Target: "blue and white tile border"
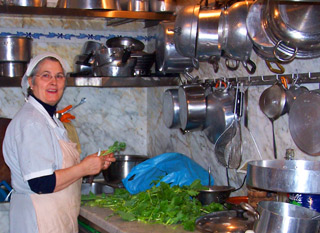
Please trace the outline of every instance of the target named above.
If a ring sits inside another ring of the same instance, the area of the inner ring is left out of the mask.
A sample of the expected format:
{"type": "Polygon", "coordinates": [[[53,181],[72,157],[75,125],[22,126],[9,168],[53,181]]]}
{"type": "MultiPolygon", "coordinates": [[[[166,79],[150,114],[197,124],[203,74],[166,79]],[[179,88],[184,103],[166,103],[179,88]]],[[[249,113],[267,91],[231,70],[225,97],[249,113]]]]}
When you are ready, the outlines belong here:
{"type": "Polygon", "coordinates": [[[120,34],[114,34],[114,32],[102,31],[66,30],[60,30],[50,29],[46,30],[19,28],[0,28],[0,36],[5,36],[9,35],[26,37],[31,38],[37,41],[42,42],[54,42],[61,43],[59,42],[68,43],[82,43],[85,41],[92,40],[96,41],[103,42],[111,38],[119,36],[126,36],[134,38],[139,40],[145,43],[147,43],[156,39],[156,35],[146,35],[140,34],[133,32],[124,32],[120,34]]]}

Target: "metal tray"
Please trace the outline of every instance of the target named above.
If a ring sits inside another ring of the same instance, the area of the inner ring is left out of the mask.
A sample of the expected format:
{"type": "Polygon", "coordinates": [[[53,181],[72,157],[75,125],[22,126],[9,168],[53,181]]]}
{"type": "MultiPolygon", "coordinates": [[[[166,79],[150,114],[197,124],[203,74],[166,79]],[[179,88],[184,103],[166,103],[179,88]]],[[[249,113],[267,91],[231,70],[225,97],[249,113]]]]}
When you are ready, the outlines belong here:
{"type": "Polygon", "coordinates": [[[299,193],[320,194],[320,187],[319,183],[320,177],[320,161],[292,160],[260,160],[258,161],[252,161],[248,163],[247,170],[247,176],[246,181],[247,185],[257,188],[273,191],[279,192],[292,193],[299,193]]]}

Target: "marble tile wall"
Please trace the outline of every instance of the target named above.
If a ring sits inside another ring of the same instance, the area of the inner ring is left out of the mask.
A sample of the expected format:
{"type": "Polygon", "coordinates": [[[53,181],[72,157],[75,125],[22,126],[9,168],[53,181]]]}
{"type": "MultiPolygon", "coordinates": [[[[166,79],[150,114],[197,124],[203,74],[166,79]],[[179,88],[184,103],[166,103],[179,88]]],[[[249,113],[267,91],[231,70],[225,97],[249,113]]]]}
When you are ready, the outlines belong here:
{"type": "MultiPolygon", "coordinates": [[[[70,104],[74,105],[79,102],[81,98],[86,97],[87,102],[71,112],[77,117],[73,122],[77,130],[82,147],[82,158],[88,154],[96,152],[99,148],[105,148],[116,140],[127,142],[128,147],[125,153],[153,156],[167,152],[178,152],[186,155],[193,159],[206,169],[210,164],[216,184],[225,185],[227,181],[225,168],[218,163],[214,153],[214,146],[206,137],[203,131],[182,134],[179,130],[166,128],[162,119],[162,94],[169,87],[141,88],[105,88],[83,87],[68,87],[58,107],[63,108],[70,104]]],[[[10,34],[29,35],[34,38],[33,47],[33,55],[37,54],[43,51],[53,51],[66,58],[71,67],[75,56],[79,53],[84,42],[88,40],[96,40],[104,43],[107,39],[116,35],[122,35],[131,36],[142,40],[146,45],[147,51],[153,51],[156,37],[156,27],[145,29],[142,23],[136,22],[114,27],[107,27],[105,20],[84,20],[32,17],[20,17],[14,18],[1,16],[0,27],[0,35],[10,34]]],[[[250,86],[249,91],[249,125],[247,130],[242,124],[243,144],[243,160],[254,159],[273,159],[271,123],[260,110],[258,105],[259,95],[269,86],[250,86]]],[[[297,159],[318,160],[320,158],[307,155],[300,151],[293,142],[288,129],[288,116],[284,115],[275,122],[277,146],[279,158],[283,158],[287,148],[293,148],[297,159]]],[[[0,87],[0,116],[12,118],[24,102],[20,87],[8,88],[0,87]]],[[[245,77],[249,74],[241,67],[235,72],[228,71],[221,59],[219,73],[214,73],[212,66],[206,63],[200,63],[200,70],[195,70],[192,74],[203,79],[210,79],[234,77],[245,77]]],[[[297,60],[285,66],[286,73],[309,72],[319,72],[320,58],[310,60],[297,60]]],[[[266,75],[271,74],[263,60],[252,53],[251,58],[257,65],[257,75],[266,75]]],[[[230,184],[236,187],[240,186],[244,178],[244,174],[229,170],[230,184]]],[[[308,85],[309,89],[319,89],[318,84],[308,85]]],[[[232,195],[245,194],[245,188],[232,195]]]]}

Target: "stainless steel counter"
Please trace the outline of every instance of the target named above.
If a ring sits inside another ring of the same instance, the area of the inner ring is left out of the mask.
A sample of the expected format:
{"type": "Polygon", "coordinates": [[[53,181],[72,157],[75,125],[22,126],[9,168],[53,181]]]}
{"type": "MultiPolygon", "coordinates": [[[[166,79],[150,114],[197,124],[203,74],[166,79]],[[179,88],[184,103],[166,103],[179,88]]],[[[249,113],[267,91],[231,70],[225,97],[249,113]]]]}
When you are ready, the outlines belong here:
{"type": "MultiPolygon", "coordinates": [[[[185,233],[190,231],[183,230],[182,226],[178,226],[174,225],[169,226],[157,224],[147,224],[135,221],[131,222],[126,221],[122,220],[119,216],[113,216],[107,219],[105,219],[113,213],[110,209],[106,208],[92,207],[86,206],[82,206],[80,210],[80,217],[84,218],[93,224],[109,233],[148,233],[152,232],[159,233],[185,233]]],[[[194,231],[195,233],[199,233],[199,231],[194,231]]]]}

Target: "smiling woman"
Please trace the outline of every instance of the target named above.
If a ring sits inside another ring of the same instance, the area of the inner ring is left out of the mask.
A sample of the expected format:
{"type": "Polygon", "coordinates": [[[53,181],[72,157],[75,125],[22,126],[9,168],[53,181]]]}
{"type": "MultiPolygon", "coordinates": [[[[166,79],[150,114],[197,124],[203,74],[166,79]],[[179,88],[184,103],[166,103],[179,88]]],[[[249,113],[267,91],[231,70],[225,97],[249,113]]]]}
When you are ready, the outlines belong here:
{"type": "Polygon", "coordinates": [[[70,140],[62,122],[55,117],[56,107],[64,92],[66,79],[65,74],[67,65],[63,59],[54,53],[45,53],[34,57],[30,62],[21,82],[22,90],[26,97],[26,102],[12,120],[7,128],[3,144],[3,153],[6,164],[10,167],[13,191],[10,203],[10,217],[16,220],[10,222],[10,233],[38,233],[55,232],[74,233],[78,232],[78,224],[77,219],[80,208],[81,186],[82,177],[97,174],[103,169],[107,169],[115,159],[112,154],[105,156],[97,156],[97,153],[92,154],[80,161],[80,155],[75,144],[70,140]]]}
{"type": "Polygon", "coordinates": [[[30,87],[29,91],[42,101],[45,103],[53,106],[56,105],[61,98],[65,87],[65,78],[64,71],[59,61],[56,58],[50,57],[42,60],[37,66],[28,78],[28,82],[30,87]]]}

